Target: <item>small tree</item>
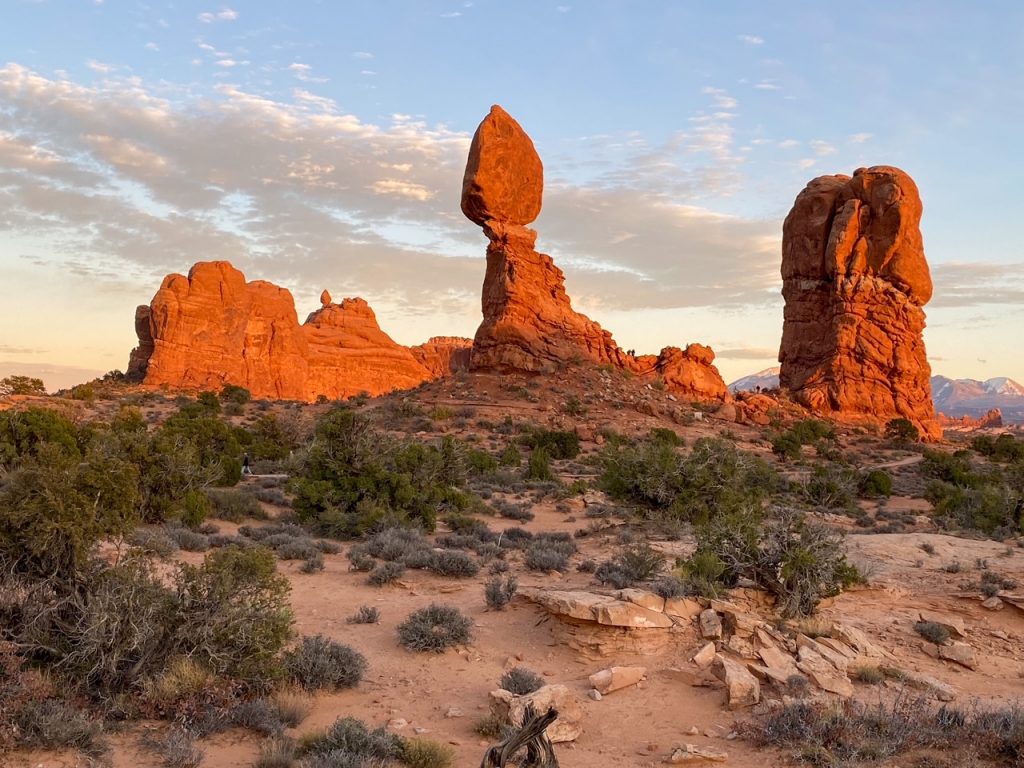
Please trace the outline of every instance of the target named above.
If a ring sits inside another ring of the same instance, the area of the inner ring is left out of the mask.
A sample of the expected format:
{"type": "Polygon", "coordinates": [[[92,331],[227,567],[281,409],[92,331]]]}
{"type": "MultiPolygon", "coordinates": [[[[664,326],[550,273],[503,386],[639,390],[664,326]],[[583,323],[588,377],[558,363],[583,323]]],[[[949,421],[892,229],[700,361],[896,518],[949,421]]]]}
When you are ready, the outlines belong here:
{"type": "Polygon", "coordinates": [[[15,375],[0,379],[0,396],[7,395],[46,395],[45,385],[41,379],[20,375],[15,375]]]}
{"type": "Polygon", "coordinates": [[[920,434],[918,429],[912,422],[905,418],[897,418],[889,421],[885,428],[885,436],[894,442],[900,444],[906,444],[918,442],[920,438],[920,434]]]}

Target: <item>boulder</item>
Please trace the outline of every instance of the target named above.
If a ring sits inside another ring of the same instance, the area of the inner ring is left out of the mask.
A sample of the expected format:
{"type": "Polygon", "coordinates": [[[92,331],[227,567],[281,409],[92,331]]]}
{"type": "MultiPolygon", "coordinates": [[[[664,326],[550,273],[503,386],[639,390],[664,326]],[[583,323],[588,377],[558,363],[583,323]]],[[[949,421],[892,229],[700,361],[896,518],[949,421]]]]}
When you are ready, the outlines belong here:
{"type": "Polygon", "coordinates": [[[699,668],[704,669],[710,666],[714,660],[717,654],[716,646],[714,642],[707,642],[691,659],[699,668]]]}
{"type": "Polygon", "coordinates": [[[796,665],[799,671],[804,673],[813,683],[823,690],[848,698],[854,694],[854,688],[845,671],[837,669],[832,663],[813,649],[807,646],[798,649],[798,659],[796,665]]]}
{"type": "Polygon", "coordinates": [[[933,623],[941,625],[949,632],[950,636],[957,638],[966,638],[964,622],[962,618],[933,612],[925,610],[919,611],[919,618],[921,622],[933,623]]]}
{"type": "Polygon", "coordinates": [[[722,623],[720,618],[715,610],[708,608],[700,613],[699,618],[700,633],[702,638],[715,640],[722,638],[722,623]]]}
{"type": "Polygon", "coordinates": [[[727,703],[730,709],[738,709],[755,705],[760,701],[760,686],[756,678],[749,672],[745,666],[721,654],[717,654],[711,667],[713,674],[725,684],[727,696],[727,703]]]}
{"type": "Polygon", "coordinates": [[[955,641],[945,645],[938,646],[938,657],[941,659],[951,661],[973,670],[977,667],[977,658],[973,647],[967,643],[955,641]]]}
{"type": "Polygon", "coordinates": [[[555,684],[545,686],[529,694],[518,696],[502,689],[490,692],[490,710],[498,720],[519,728],[523,723],[527,707],[531,705],[535,713],[545,712],[552,707],[558,712],[558,718],[546,729],[547,736],[555,743],[574,741],[582,732],[583,709],[576,695],[564,685],[555,684]]]}
{"type": "Polygon", "coordinates": [[[926,321],[922,308],[932,296],[932,284],[919,229],[922,207],[917,187],[905,172],[887,165],[857,169],[852,176],[825,176],[812,180],[798,196],[783,226],[782,278],[785,304],[783,334],[780,350],[780,386],[813,412],[841,420],[884,424],[893,418],[906,418],[916,425],[926,439],[942,438],[931,398],[930,371],[922,336],[926,321]]]}
{"type": "Polygon", "coordinates": [[[589,676],[589,682],[591,687],[603,695],[631,686],[635,685],[644,679],[647,671],[645,667],[633,666],[624,667],[614,666],[600,671],[589,676]]]}

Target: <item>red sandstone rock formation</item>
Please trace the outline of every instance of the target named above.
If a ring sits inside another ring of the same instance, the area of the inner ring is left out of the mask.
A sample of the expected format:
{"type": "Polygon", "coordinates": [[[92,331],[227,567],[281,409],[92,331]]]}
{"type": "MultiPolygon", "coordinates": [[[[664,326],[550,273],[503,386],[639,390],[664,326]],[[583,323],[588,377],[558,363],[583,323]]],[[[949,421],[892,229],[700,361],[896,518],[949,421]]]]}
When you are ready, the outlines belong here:
{"type": "Polygon", "coordinates": [[[549,256],[535,251],[536,232],[526,227],[540,213],[543,188],[543,166],[530,138],[510,115],[495,105],[474,134],[463,183],[462,210],[468,218],[482,227],[489,241],[482,299],[483,321],[475,335],[470,366],[477,370],[540,372],[561,364],[588,361],[627,369],[641,375],[662,375],[669,389],[695,399],[727,399],[726,386],[712,363],[714,356],[709,348],[691,344],[685,351],[669,346],[658,356],[634,357],[625,353],[599,324],[574,310],[564,287],[564,275],[549,256]]]}
{"type": "Polygon", "coordinates": [[[218,390],[226,383],[247,387],[255,397],[313,401],[321,395],[334,399],[365,392],[374,395],[414,386],[437,377],[407,349],[382,332],[370,307],[361,299],[347,299],[335,305],[325,290],[321,297],[323,306],[299,326],[291,292],[264,281],[246,282],[244,275],[227,262],[196,263],[187,277],[175,274],[166,277],[150,306],[140,306],[135,314],[139,346],[132,352],[128,373],[149,385],[166,385],[173,388],[218,390]]]}
{"type": "Polygon", "coordinates": [[[968,431],[986,428],[998,428],[1003,426],[1002,414],[1000,408],[992,408],[980,417],[974,418],[965,415],[959,418],[949,417],[940,411],[937,415],[936,420],[943,429],[962,430],[968,431]]]}
{"type": "Polygon", "coordinates": [[[473,340],[460,337],[446,337],[440,336],[431,338],[423,344],[415,346],[409,348],[416,360],[422,365],[436,378],[467,370],[469,366],[473,340]]]}
{"type": "Polygon", "coordinates": [[[820,177],[810,182],[797,198],[784,224],[782,271],[785,304],[783,336],[780,349],[780,386],[791,391],[795,399],[817,413],[843,420],[882,423],[902,416],[913,422],[927,439],[939,439],[942,432],[935,420],[929,381],[930,371],[922,338],[926,320],[922,307],[931,298],[932,286],[919,228],[922,208],[916,184],[905,172],[885,165],[855,171],[853,178],[842,175],[820,177]]]}

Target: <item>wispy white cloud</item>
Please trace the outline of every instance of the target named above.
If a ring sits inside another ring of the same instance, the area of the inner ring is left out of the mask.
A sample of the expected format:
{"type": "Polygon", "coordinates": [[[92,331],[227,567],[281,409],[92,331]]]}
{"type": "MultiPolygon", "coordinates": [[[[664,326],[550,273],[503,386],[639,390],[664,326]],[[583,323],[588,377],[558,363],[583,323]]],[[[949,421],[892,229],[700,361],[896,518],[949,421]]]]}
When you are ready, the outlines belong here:
{"type": "Polygon", "coordinates": [[[809,141],[809,145],[812,151],[819,157],[827,156],[836,153],[837,151],[836,147],[829,143],[819,139],[809,141]]]}
{"type": "Polygon", "coordinates": [[[856,133],[849,136],[848,139],[849,143],[856,144],[860,144],[864,143],[873,138],[873,133],[865,133],[856,133]]]}
{"type": "Polygon", "coordinates": [[[103,63],[93,59],[89,59],[86,63],[87,67],[92,70],[99,73],[104,74],[114,71],[115,67],[109,64],[103,63]]]}
{"type": "Polygon", "coordinates": [[[798,165],[799,169],[804,170],[808,169],[814,166],[817,162],[817,160],[813,158],[804,158],[799,161],[798,165]]]}
{"type": "Polygon", "coordinates": [[[774,80],[768,79],[764,79],[754,85],[754,89],[772,91],[781,90],[781,87],[774,80]]]}
{"type": "Polygon", "coordinates": [[[154,42],[150,41],[145,44],[145,49],[156,52],[160,51],[159,45],[154,42]]]}
{"type": "Polygon", "coordinates": [[[793,139],[786,139],[779,142],[778,146],[781,148],[786,149],[798,147],[801,143],[797,140],[793,139]]]}
{"type": "Polygon", "coordinates": [[[235,21],[239,16],[238,12],[231,8],[225,7],[218,11],[214,12],[205,12],[198,14],[197,19],[202,23],[208,24],[220,21],[235,21]]]}
{"type": "Polygon", "coordinates": [[[352,57],[358,59],[370,59],[374,58],[374,54],[369,52],[363,51],[357,51],[352,53],[352,57]]]}
{"type": "Polygon", "coordinates": [[[737,36],[737,39],[747,44],[752,45],[759,46],[764,44],[764,38],[760,36],[747,34],[742,34],[737,36]]]}

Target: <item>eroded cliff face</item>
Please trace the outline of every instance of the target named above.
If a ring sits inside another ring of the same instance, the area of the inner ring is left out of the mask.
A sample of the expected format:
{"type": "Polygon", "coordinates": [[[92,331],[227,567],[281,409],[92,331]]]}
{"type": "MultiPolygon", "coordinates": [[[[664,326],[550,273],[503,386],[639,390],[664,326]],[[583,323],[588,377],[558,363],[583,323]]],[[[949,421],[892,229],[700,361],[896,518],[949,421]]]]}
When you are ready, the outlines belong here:
{"type": "Polygon", "coordinates": [[[670,389],[698,400],[727,400],[726,385],[712,363],[714,356],[709,348],[691,344],[685,352],[669,346],[658,356],[629,356],[599,324],[573,309],[564,285],[564,275],[549,256],[535,250],[537,232],[527,227],[541,211],[543,188],[543,168],[532,141],[515,120],[499,106],[493,106],[473,137],[463,183],[462,212],[482,228],[489,241],[482,297],[483,320],[475,336],[470,364],[475,370],[541,372],[562,364],[582,362],[609,364],[642,375],[661,375],[670,389]]]}
{"type": "Polygon", "coordinates": [[[842,420],[882,423],[899,416],[910,420],[930,439],[941,438],[931,398],[930,373],[922,336],[926,321],[923,308],[933,293],[919,226],[922,207],[917,187],[906,173],[888,165],[856,170],[853,176],[823,176],[811,181],[798,196],[784,224],[782,270],[785,305],[783,335],[780,350],[780,385],[813,412],[842,420]]]}
{"type": "Polygon", "coordinates": [[[247,387],[254,397],[313,401],[322,395],[333,400],[364,392],[374,395],[412,387],[439,376],[419,361],[410,349],[394,342],[379,326],[370,305],[358,298],[332,303],[329,292],[321,294],[322,306],[300,326],[291,292],[264,281],[247,282],[243,274],[227,262],[204,262],[194,265],[187,276],[174,274],[166,277],[150,305],[137,308],[136,331],[140,342],[129,361],[129,374],[147,385],[194,390],[218,390],[226,383],[247,387]]]}

